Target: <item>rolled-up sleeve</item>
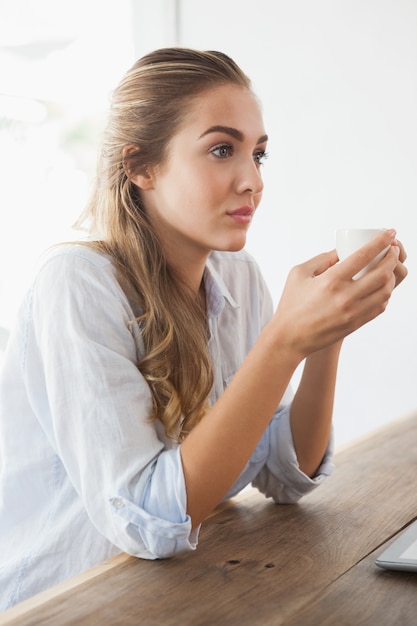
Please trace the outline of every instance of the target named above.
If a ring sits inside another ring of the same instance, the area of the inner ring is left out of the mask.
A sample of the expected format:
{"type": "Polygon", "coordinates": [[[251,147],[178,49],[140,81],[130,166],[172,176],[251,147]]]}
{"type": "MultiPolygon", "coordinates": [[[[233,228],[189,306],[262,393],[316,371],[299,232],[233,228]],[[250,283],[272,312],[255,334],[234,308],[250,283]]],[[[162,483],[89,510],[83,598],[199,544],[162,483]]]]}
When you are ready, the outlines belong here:
{"type": "Polygon", "coordinates": [[[171,556],[176,553],[196,549],[199,528],[192,532],[191,519],[187,514],[185,508],[186,494],[179,448],[159,454],[158,461],[153,464],[144,488],[139,504],[133,503],[131,499],[120,494],[110,499],[116,518],[116,526],[120,526],[121,534],[125,533],[133,540],[130,549],[125,550],[138,556],[150,558],[162,558],[171,556]],[[142,549],[137,553],[137,546],[146,546],[146,550],[142,549]]]}
{"type": "Polygon", "coordinates": [[[279,407],[264,433],[254,452],[244,470],[226,497],[231,497],[250,483],[267,497],[271,497],[276,503],[295,503],[322,483],[324,479],[333,472],[333,434],[330,440],[324,456],[315,476],[311,478],[300,470],[293,441],[290,424],[290,415],[291,403],[279,407]]]}
{"type": "Polygon", "coordinates": [[[260,445],[269,451],[266,462],[253,481],[253,485],[259,489],[267,497],[271,497],[276,503],[294,503],[321,484],[325,478],[333,472],[333,435],[332,435],[321,463],[314,477],[312,479],[300,470],[293,441],[290,424],[290,406],[287,407],[274,417],[265,433],[260,445]]]}

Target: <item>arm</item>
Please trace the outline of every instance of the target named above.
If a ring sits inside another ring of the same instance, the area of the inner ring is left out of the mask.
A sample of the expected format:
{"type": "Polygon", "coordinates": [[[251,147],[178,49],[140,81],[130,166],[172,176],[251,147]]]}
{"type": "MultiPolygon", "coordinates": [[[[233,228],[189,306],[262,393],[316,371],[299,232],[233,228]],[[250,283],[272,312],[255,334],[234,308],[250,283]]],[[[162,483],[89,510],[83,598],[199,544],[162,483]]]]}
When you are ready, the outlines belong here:
{"type": "Polygon", "coordinates": [[[300,469],[310,477],[314,476],[327,447],[331,432],[335,385],[339,354],[342,343],[338,342],[328,348],[318,351],[307,357],[300,382],[291,407],[290,423],[300,469]]]}
{"type": "Polygon", "coordinates": [[[72,507],[84,518],[84,509],[96,529],[120,550],[144,558],[156,558],[195,548],[198,533],[191,533],[191,522],[185,511],[186,498],[183,472],[178,449],[171,449],[163,435],[151,420],[152,400],[149,388],[136,366],[140,328],[131,322],[135,315],[117,280],[116,272],[107,258],[85,247],[57,248],[43,266],[36,279],[25,312],[24,353],[22,357],[26,389],[32,410],[52,446],[45,458],[46,467],[54,467],[54,481],[62,481],[64,491],[71,494],[72,507]]]}
{"type": "Polygon", "coordinates": [[[336,266],[337,257],[334,252],[321,255],[295,268],[291,272],[275,315],[265,328],[230,385],[216,404],[182,444],[181,453],[187,492],[187,509],[195,527],[202,521],[223,496],[242,470],[269,422],[296,368],[303,359],[322,349],[306,362],[306,371],[293,412],[292,425],[296,450],[299,451],[301,465],[309,472],[314,472],[322,457],[324,441],[328,439],[330,411],[332,405],[338,348],[331,346],[384,311],[396,282],[406,274],[393,247],[375,269],[359,281],[353,281],[352,277],[387,245],[394,242],[395,232],[385,231],[356,254],[336,266]],[[321,361],[322,375],[332,377],[325,385],[320,387],[314,410],[306,425],[302,416],[317,375],[313,373],[314,365],[321,361]],[[306,453],[308,437],[314,440],[314,454],[306,453]],[[315,420],[318,413],[323,414],[318,425],[315,420]]]}
{"type": "Polygon", "coordinates": [[[268,324],[229,385],[213,407],[187,437],[181,446],[181,454],[187,493],[187,511],[193,521],[193,527],[198,526],[218,503],[241,472],[269,423],[289,383],[298,362],[290,353],[284,355],[285,347],[283,342],[275,347],[271,344],[268,324]]]}

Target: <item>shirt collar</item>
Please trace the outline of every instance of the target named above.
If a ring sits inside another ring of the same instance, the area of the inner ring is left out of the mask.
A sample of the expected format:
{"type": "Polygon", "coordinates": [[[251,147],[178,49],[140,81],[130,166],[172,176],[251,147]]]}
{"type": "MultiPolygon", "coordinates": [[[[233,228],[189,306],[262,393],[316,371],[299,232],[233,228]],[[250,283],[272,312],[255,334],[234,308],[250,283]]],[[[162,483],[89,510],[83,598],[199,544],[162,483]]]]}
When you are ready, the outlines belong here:
{"type": "Polygon", "coordinates": [[[219,273],[214,268],[209,258],[206,264],[204,275],[204,282],[206,294],[206,303],[207,313],[209,317],[217,317],[223,309],[227,301],[232,308],[239,308],[239,306],[234,299],[219,273]]]}

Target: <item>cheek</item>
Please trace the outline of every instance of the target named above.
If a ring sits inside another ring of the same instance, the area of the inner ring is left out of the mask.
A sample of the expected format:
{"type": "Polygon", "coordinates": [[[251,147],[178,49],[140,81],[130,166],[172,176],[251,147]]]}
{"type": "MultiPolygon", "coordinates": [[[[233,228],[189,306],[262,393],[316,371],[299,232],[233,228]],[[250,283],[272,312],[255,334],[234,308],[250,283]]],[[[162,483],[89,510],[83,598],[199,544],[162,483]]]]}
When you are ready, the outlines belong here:
{"type": "Polygon", "coordinates": [[[230,176],[223,172],[215,172],[211,175],[208,175],[204,177],[201,177],[199,184],[200,194],[204,200],[208,203],[222,204],[227,201],[231,194],[233,194],[233,182],[230,176]]]}
{"type": "Polygon", "coordinates": [[[202,210],[204,206],[206,207],[219,196],[222,188],[214,178],[209,176],[191,176],[186,179],[186,183],[182,186],[183,192],[183,199],[185,203],[193,205],[197,211],[202,210]]]}

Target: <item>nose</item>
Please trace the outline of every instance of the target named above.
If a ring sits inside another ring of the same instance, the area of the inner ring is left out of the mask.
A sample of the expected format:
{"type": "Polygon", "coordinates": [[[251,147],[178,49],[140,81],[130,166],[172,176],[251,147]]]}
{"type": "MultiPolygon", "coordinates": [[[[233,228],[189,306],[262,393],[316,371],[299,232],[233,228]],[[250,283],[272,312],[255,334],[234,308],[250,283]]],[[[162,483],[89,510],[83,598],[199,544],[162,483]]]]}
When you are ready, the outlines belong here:
{"type": "Polygon", "coordinates": [[[239,193],[249,193],[252,195],[260,194],[263,190],[264,186],[260,170],[260,166],[252,158],[241,165],[239,172],[237,187],[239,193]]]}

